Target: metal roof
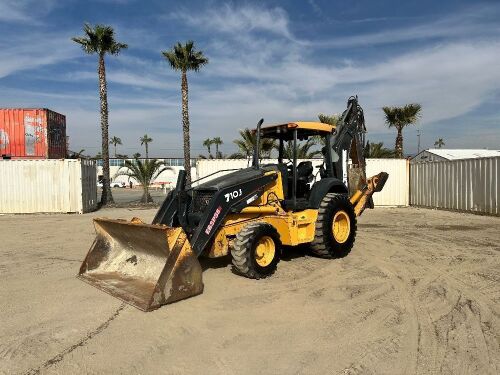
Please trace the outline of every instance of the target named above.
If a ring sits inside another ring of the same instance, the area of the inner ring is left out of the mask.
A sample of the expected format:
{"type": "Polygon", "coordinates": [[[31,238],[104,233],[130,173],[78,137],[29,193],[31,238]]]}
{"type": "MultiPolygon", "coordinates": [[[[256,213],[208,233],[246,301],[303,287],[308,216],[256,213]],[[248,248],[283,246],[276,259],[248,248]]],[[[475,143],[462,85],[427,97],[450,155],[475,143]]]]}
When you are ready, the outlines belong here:
{"type": "Polygon", "coordinates": [[[427,152],[432,153],[443,158],[450,160],[477,158],[491,157],[500,156],[500,150],[475,149],[428,149],[427,152]]]}

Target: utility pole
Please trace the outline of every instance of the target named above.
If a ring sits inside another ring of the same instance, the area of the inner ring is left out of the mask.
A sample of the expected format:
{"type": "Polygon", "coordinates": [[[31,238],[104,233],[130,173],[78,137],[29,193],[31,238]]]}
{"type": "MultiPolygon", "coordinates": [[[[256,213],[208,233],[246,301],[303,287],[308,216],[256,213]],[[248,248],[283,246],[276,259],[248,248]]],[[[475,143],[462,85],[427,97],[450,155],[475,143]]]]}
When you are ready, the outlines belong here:
{"type": "Polygon", "coordinates": [[[420,139],[421,133],[419,129],[417,129],[417,136],[418,140],[417,147],[417,154],[421,153],[420,152],[420,139]]]}

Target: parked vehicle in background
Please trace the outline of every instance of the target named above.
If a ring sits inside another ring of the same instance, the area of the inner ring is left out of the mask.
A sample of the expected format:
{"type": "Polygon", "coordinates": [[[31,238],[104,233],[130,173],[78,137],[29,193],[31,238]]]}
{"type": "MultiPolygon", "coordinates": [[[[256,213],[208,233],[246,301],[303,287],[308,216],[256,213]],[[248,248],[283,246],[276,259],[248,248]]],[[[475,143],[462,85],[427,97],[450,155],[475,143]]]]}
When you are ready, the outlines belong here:
{"type": "MultiPolygon", "coordinates": [[[[126,186],[125,182],[111,182],[110,185],[111,188],[125,188],[126,186]]],[[[98,181],[100,182],[97,182],[97,186],[101,188],[103,187],[103,185],[102,181],[98,181]]]]}

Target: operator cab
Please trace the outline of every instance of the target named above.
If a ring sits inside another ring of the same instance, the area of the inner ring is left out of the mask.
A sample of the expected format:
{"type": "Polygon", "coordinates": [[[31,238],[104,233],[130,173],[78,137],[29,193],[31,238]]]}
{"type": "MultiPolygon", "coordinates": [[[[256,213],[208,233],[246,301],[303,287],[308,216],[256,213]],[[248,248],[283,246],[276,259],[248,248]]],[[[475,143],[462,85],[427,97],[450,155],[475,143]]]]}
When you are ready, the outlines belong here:
{"type": "MultiPolygon", "coordinates": [[[[305,141],[311,137],[315,136],[323,138],[324,147],[322,149],[323,159],[323,163],[320,167],[321,178],[329,175],[328,170],[330,170],[333,174],[332,163],[331,135],[335,133],[335,126],[318,122],[295,122],[283,124],[275,125],[263,127],[257,126],[257,134],[260,144],[260,137],[264,138],[277,140],[279,143],[278,165],[266,165],[262,168],[278,169],[282,176],[283,188],[285,199],[284,206],[294,210],[299,210],[307,208],[312,183],[314,179],[314,169],[311,161],[303,161],[299,163],[297,159],[298,145],[298,141],[305,141]],[[285,147],[287,143],[292,147],[285,147]]],[[[258,166],[258,160],[254,154],[254,166],[258,166]]]]}

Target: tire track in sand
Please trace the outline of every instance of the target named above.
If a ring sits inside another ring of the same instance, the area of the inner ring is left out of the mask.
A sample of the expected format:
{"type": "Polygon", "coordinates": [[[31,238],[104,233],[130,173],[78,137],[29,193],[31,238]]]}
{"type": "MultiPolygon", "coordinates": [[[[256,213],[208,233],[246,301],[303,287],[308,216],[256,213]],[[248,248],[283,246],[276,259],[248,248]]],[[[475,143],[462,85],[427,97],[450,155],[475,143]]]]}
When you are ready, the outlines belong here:
{"type": "Polygon", "coordinates": [[[68,347],[59,353],[55,356],[48,360],[40,366],[36,368],[32,368],[23,374],[26,375],[35,375],[40,374],[41,371],[46,369],[62,361],[66,355],[72,352],[76,349],[84,346],[92,339],[97,335],[103,332],[109,325],[112,321],[118,317],[122,310],[126,307],[126,303],[122,303],[114,313],[104,322],[100,325],[94,330],[90,332],[84,337],[74,344],[68,347]]]}

